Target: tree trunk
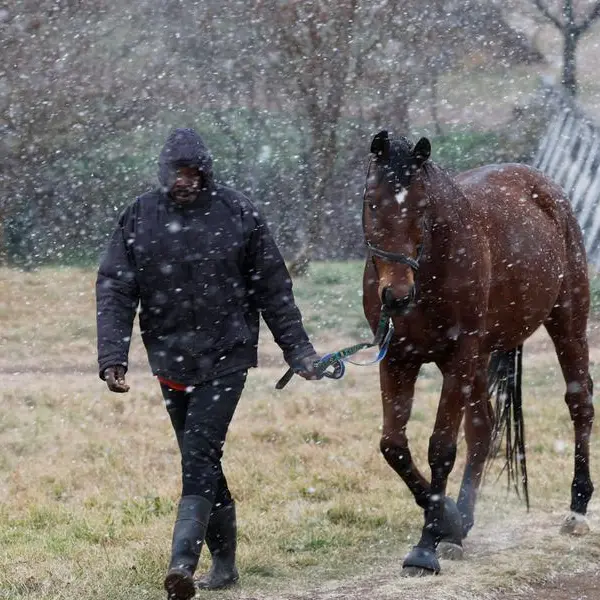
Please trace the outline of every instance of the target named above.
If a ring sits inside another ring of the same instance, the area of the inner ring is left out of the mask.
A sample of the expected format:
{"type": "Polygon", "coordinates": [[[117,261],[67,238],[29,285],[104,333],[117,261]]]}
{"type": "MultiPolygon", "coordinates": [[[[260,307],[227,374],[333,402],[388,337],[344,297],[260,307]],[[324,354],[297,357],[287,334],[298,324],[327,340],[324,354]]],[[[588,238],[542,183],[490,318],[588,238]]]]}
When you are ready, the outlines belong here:
{"type": "Polygon", "coordinates": [[[438,72],[436,66],[432,64],[430,74],[431,96],[430,100],[431,104],[431,113],[434,126],[435,135],[439,136],[443,135],[443,130],[439,119],[438,106],[438,72]]]}
{"type": "Polygon", "coordinates": [[[407,94],[400,94],[394,99],[393,108],[393,122],[397,128],[398,133],[402,135],[408,135],[410,131],[410,118],[409,116],[410,100],[407,94]]]}
{"type": "Polygon", "coordinates": [[[576,96],[577,92],[576,69],[576,51],[579,38],[577,30],[573,28],[569,28],[564,31],[563,65],[562,84],[565,90],[572,96],[576,96]]]}
{"type": "Polygon", "coordinates": [[[337,140],[335,130],[336,124],[328,127],[329,131],[317,130],[313,131],[315,152],[314,156],[318,156],[315,166],[315,180],[313,186],[309,214],[309,222],[307,240],[308,252],[310,257],[317,257],[318,249],[323,247],[324,242],[325,222],[328,211],[328,193],[333,174],[337,145],[337,140]]]}
{"type": "Polygon", "coordinates": [[[8,255],[7,251],[6,242],[5,222],[4,218],[0,214],[0,267],[7,265],[8,261],[8,255]]]}

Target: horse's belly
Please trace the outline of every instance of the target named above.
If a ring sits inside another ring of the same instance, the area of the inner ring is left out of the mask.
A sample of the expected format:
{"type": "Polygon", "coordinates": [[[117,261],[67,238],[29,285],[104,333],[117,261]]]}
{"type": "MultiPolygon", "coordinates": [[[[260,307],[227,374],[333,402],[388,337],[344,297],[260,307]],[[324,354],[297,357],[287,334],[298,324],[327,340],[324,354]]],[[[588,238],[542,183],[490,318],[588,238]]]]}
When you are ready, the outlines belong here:
{"type": "Polygon", "coordinates": [[[511,348],[520,344],[544,323],[556,302],[564,275],[563,270],[564,258],[554,242],[545,245],[542,238],[537,244],[532,244],[518,252],[506,252],[503,258],[493,262],[488,301],[488,311],[486,321],[487,341],[490,348],[511,348]]]}

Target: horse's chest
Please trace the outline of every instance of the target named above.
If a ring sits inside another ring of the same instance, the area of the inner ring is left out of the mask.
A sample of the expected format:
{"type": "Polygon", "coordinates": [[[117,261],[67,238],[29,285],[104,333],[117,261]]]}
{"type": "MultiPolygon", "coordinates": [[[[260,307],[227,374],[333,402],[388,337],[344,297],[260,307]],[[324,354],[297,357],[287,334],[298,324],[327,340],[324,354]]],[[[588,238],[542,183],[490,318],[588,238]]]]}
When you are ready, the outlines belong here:
{"type": "Polygon", "coordinates": [[[444,319],[436,318],[436,315],[432,315],[420,313],[412,315],[412,318],[394,319],[396,349],[406,358],[418,358],[426,362],[435,360],[447,352],[459,336],[460,328],[458,324],[449,323],[444,319]]]}

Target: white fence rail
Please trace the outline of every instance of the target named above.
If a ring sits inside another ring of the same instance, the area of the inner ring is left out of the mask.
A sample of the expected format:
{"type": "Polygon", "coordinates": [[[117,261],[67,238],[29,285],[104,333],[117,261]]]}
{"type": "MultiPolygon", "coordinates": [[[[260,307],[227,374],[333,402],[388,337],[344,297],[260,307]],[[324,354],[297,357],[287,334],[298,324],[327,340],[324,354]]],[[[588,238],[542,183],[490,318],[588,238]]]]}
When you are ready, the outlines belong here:
{"type": "Polygon", "coordinates": [[[564,189],[570,199],[584,236],[588,260],[591,266],[600,267],[600,128],[595,125],[572,103],[558,91],[548,88],[547,93],[550,118],[545,132],[542,137],[532,164],[543,171],[564,189]]]}

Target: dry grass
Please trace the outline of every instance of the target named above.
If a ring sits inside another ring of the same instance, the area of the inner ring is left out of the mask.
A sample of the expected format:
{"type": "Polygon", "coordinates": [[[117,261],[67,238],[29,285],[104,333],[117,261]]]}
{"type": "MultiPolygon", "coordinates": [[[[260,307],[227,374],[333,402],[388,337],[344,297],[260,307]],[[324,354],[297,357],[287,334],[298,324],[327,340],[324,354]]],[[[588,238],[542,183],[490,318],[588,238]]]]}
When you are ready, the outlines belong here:
{"type": "Polygon", "coordinates": [[[0,269],[0,346],[2,350],[0,357],[0,369],[22,372],[68,365],[75,369],[88,369],[95,350],[95,325],[94,276],[89,270],[70,268],[58,269],[47,269],[37,272],[26,273],[4,269],[0,269]]]}
{"type": "MultiPolygon", "coordinates": [[[[378,453],[380,410],[376,367],[351,367],[343,381],[310,383],[294,379],[283,394],[272,387],[283,370],[268,339],[263,346],[264,366],[252,372],[229,435],[224,462],[231,488],[238,501],[242,586],[235,591],[211,594],[215,598],[420,598],[429,593],[441,599],[492,598],[496,589],[526,590],[533,582],[548,579],[561,572],[589,570],[600,557],[598,502],[592,500],[590,517],[593,533],[582,540],[558,536],[558,525],[568,504],[573,455],[572,430],[562,398],[563,386],[546,338],[537,335],[525,358],[525,406],[533,507],[529,515],[512,493],[506,493],[504,480],[487,482],[478,508],[476,529],[466,543],[467,561],[443,564],[444,575],[430,580],[399,579],[401,558],[418,538],[423,519],[405,488],[378,453]]],[[[117,600],[131,597],[162,598],[161,580],[167,560],[179,482],[178,450],[156,385],[147,370],[137,336],[132,350],[138,367],[129,375],[133,390],[127,395],[111,395],[95,375],[93,272],[66,269],[27,274],[0,270],[0,367],[3,371],[0,401],[0,596],[4,600],[78,597],[117,600]]],[[[329,318],[314,300],[326,293],[344,303],[349,294],[334,274],[298,283],[300,297],[321,349],[335,349],[334,326],[324,326],[329,318]]],[[[435,370],[426,368],[418,384],[418,399],[409,429],[418,462],[425,467],[427,442],[434,416],[440,382],[435,370]]],[[[357,333],[360,320],[357,314],[353,323],[341,332],[345,341],[357,333]]],[[[592,476],[598,480],[599,448],[594,441],[592,476]]],[[[451,478],[450,491],[456,495],[460,464],[451,478]]],[[[465,452],[461,443],[459,464],[465,452]]]]}

